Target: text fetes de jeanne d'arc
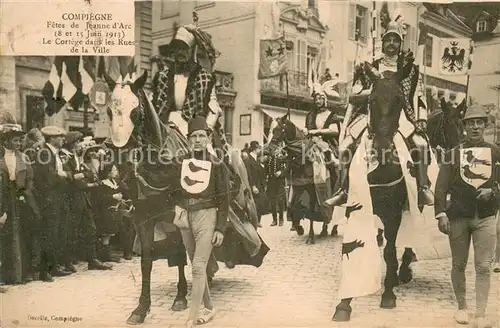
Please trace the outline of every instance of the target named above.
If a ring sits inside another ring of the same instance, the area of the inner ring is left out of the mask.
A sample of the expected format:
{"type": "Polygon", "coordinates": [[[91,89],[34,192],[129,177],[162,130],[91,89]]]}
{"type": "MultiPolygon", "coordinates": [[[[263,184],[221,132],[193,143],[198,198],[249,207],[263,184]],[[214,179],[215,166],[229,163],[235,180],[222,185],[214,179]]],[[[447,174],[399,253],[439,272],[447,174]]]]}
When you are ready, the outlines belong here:
{"type": "Polygon", "coordinates": [[[114,19],[113,13],[72,13],[68,12],[62,14],[59,21],[49,19],[46,23],[46,28],[52,30],[52,38],[45,36],[42,39],[42,45],[54,45],[69,46],[71,54],[92,55],[101,55],[110,54],[111,50],[110,48],[114,46],[135,46],[134,33],[133,35],[134,28],[133,24],[114,19]]]}

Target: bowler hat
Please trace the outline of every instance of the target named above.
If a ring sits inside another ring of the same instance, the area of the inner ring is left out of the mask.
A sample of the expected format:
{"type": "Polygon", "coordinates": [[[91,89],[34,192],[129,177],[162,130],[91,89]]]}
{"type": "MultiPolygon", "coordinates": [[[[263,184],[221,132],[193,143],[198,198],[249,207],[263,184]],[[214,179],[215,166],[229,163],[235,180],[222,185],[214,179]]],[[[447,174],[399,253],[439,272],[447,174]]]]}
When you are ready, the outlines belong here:
{"type": "Polygon", "coordinates": [[[482,105],[474,104],[470,106],[469,106],[466,111],[464,116],[463,121],[470,119],[474,119],[479,118],[486,120],[488,120],[488,115],[482,105]]]}
{"type": "Polygon", "coordinates": [[[201,116],[197,116],[193,118],[188,122],[188,134],[189,136],[192,132],[200,130],[204,130],[208,131],[209,130],[205,117],[201,116]]]}
{"type": "Polygon", "coordinates": [[[47,137],[63,136],[66,135],[66,131],[63,129],[59,127],[55,126],[45,126],[40,130],[43,135],[47,137]]]}
{"type": "Polygon", "coordinates": [[[249,151],[253,151],[261,148],[259,144],[259,142],[254,140],[250,142],[249,151]]]}

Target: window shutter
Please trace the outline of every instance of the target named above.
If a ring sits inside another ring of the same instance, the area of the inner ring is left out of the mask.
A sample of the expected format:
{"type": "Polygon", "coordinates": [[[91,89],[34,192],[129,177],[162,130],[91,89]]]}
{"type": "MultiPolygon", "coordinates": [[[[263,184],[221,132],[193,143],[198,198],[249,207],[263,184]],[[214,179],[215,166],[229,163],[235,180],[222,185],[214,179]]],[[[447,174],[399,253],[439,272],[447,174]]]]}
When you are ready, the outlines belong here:
{"type": "Polygon", "coordinates": [[[365,8],[363,17],[363,21],[361,34],[363,37],[363,41],[366,45],[368,42],[369,39],[370,41],[370,25],[371,15],[369,10],[367,9],[369,8],[362,7],[365,8]]]}
{"type": "Polygon", "coordinates": [[[287,59],[290,71],[291,70],[295,70],[296,68],[296,54],[297,50],[295,46],[294,45],[294,41],[290,40],[286,40],[287,59]]]}
{"type": "Polygon", "coordinates": [[[300,40],[297,40],[296,45],[297,45],[296,52],[295,69],[299,71],[300,71],[300,57],[301,45],[300,40]]]}
{"type": "Polygon", "coordinates": [[[300,47],[299,52],[299,59],[298,66],[300,72],[307,72],[307,45],[305,41],[301,40],[299,40],[300,47]]]}
{"type": "Polygon", "coordinates": [[[348,18],[349,16],[348,25],[348,38],[352,40],[355,40],[355,28],[356,10],[356,5],[354,4],[349,4],[349,9],[348,18]]]}
{"type": "Polygon", "coordinates": [[[415,54],[417,51],[417,31],[416,27],[412,26],[411,27],[411,35],[410,44],[410,48],[415,54]]]}

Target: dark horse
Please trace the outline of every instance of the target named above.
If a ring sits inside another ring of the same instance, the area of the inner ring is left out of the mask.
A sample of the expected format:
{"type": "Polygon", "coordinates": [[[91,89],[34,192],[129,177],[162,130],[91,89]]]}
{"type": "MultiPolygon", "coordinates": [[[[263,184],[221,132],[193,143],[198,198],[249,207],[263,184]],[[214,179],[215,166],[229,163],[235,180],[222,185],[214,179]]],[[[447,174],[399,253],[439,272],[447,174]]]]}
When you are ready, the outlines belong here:
{"type": "Polygon", "coordinates": [[[187,309],[187,283],[184,270],[187,263],[186,253],[179,230],[171,224],[174,216],[174,207],[170,199],[171,191],[168,173],[175,170],[168,170],[168,160],[175,155],[181,155],[183,151],[187,151],[187,141],[174,127],[170,127],[161,123],[153,107],[149,101],[143,89],[144,84],[147,78],[147,70],[137,81],[118,84],[106,75],[107,82],[112,92],[107,113],[111,122],[110,147],[112,151],[113,161],[118,168],[124,184],[129,188],[135,210],[133,214],[136,229],[141,245],[141,261],[142,287],[138,305],[127,320],[127,324],[139,324],[143,323],[151,305],[151,274],[154,255],[154,234],[155,224],[160,221],[170,224],[170,231],[167,239],[170,243],[162,248],[168,252],[169,267],[177,266],[179,275],[177,287],[177,295],[172,306],[172,310],[181,311],[187,309]]]}
{"type": "MultiPolygon", "coordinates": [[[[279,150],[278,145],[284,142],[285,146],[286,158],[289,169],[291,186],[293,194],[288,207],[287,214],[288,218],[292,221],[292,226],[299,236],[304,234],[304,228],[300,225],[300,221],[304,218],[310,219],[310,228],[306,243],[311,244],[315,244],[315,235],[313,227],[313,222],[323,222],[323,227],[320,236],[324,237],[328,235],[327,227],[332,215],[331,209],[322,203],[331,195],[328,187],[330,180],[329,178],[322,188],[314,183],[314,177],[313,162],[324,161],[324,156],[319,148],[314,144],[312,140],[304,135],[286,116],[275,119],[276,126],[271,129],[272,136],[265,150],[273,157],[273,152],[279,150]],[[304,193],[308,193],[308,206],[301,205],[300,200],[304,193]]],[[[326,169],[330,171],[332,163],[326,163],[326,169]]]]}
{"type": "MultiPolygon", "coordinates": [[[[412,260],[413,253],[410,248],[406,249],[402,259],[402,263],[398,273],[398,263],[396,247],[396,240],[402,217],[403,211],[408,201],[406,184],[400,164],[399,158],[394,145],[394,136],[398,133],[398,122],[403,109],[404,95],[400,81],[404,78],[411,68],[412,61],[398,72],[390,77],[380,79],[381,76],[374,72],[369,64],[365,63],[364,72],[373,82],[373,88],[368,101],[369,110],[368,138],[372,143],[379,165],[367,175],[374,214],[379,216],[384,226],[384,235],[387,242],[384,251],[384,258],[386,265],[386,275],[384,281],[384,292],[382,293],[380,307],[382,308],[391,309],[396,307],[396,297],[392,289],[401,283],[411,281],[411,270],[409,266],[412,260]]],[[[337,306],[333,317],[333,321],[348,321],[352,310],[350,306],[351,298],[342,300],[337,306]]],[[[413,163],[405,163],[409,166],[413,167],[413,163]]]]}
{"type": "Polygon", "coordinates": [[[431,114],[428,119],[427,129],[430,143],[433,149],[436,149],[438,162],[441,163],[443,159],[444,152],[453,148],[459,144],[463,138],[464,127],[462,121],[462,119],[465,113],[466,99],[465,99],[457,106],[453,106],[452,104],[448,103],[442,98],[441,101],[441,111],[431,114]]]}

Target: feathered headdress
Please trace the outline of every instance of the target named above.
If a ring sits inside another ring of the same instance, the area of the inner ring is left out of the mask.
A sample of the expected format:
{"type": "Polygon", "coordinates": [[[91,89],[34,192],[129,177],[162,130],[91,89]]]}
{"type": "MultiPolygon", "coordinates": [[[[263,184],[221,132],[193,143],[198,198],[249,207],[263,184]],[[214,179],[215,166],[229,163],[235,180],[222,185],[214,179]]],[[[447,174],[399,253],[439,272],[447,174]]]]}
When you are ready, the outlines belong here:
{"type": "Polygon", "coordinates": [[[189,47],[193,52],[193,60],[212,73],[215,64],[216,58],[220,56],[220,52],[213,47],[212,36],[208,33],[202,30],[197,26],[198,18],[197,14],[193,11],[193,19],[194,23],[182,26],[174,24],[174,29],[175,31],[172,40],[167,48],[167,56],[169,56],[172,49],[175,45],[176,42],[182,42],[189,46],[189,47]]]}

